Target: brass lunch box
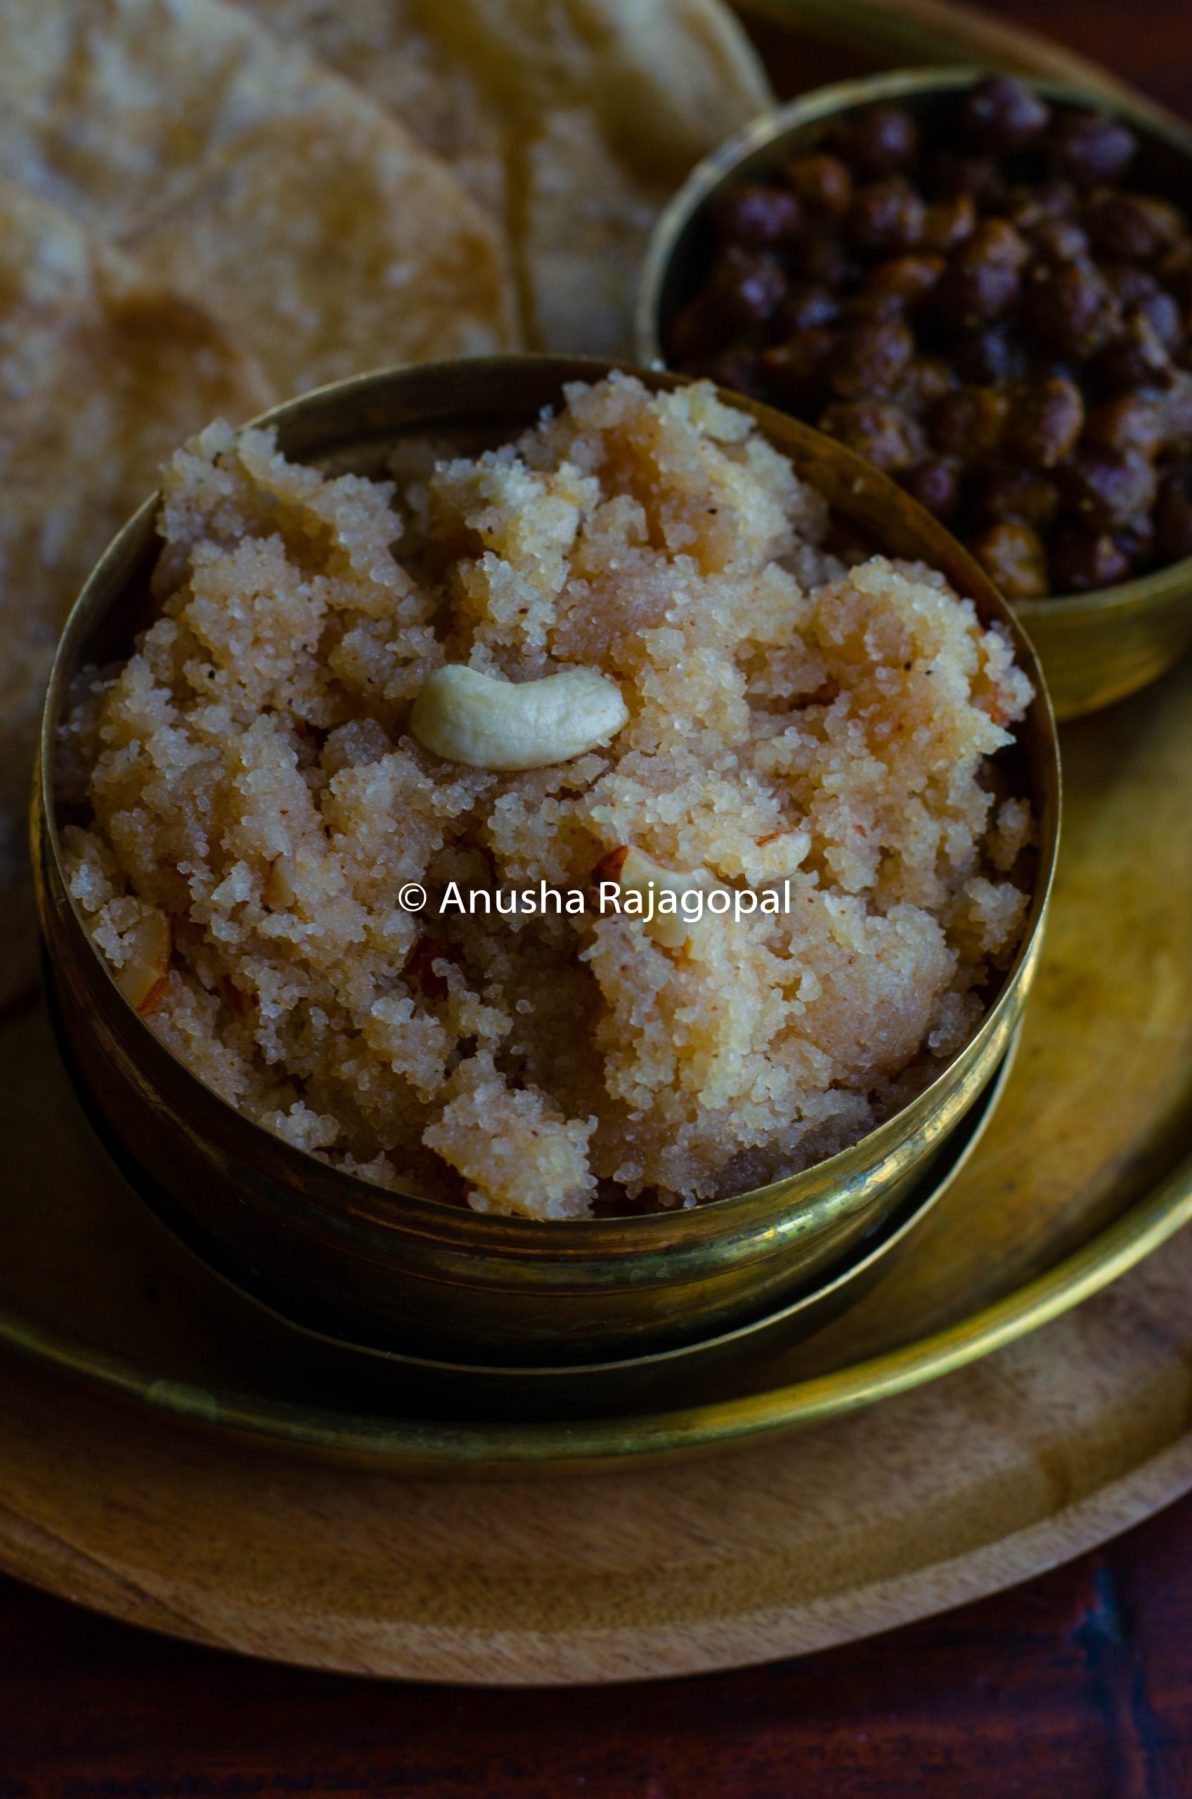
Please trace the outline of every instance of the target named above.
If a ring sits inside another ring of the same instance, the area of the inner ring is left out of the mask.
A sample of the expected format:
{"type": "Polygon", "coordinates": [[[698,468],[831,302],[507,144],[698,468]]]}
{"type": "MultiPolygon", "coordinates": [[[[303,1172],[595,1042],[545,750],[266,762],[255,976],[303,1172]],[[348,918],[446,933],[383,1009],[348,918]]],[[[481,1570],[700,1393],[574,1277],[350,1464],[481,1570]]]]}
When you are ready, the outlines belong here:
{"type": "MultiPolygon", "coordinates": [[[[381,1189],[296,1150],[237,1112],[176,1061],[119,993],[64,884],[53,786],[54,747],[70,684],[78,668],[128,654],[133,636],[152,615],[147,583],[157,552],[155,497],[121,530],[87,583],[62,636],[45,703],[33,812],[34,860],[49,991],[63,1050],[95,1128],[145,1197],[223,1272],[295,1322],[369,1347],[508,1364],[567,1363],[677,1346],[743,1324],[821,1283],[929,1177],[950,1137],[989,1082],[1008,1049],[1038,963],[1059,830],[1059,773],[1054,720],[1034,652],[988,579],[945,530],[891,481],[828,438],[767,407],[725,396],[755,416],[762,431],[877,550],[930,562],[974,601],[982,618],[1006,623],[1037,693],[1006,768],[1013,785],[1030,797],[1039,827],[1034,884],[1023,940],[973,1039],[914,1101],[853,1147],[792,1178],[698,1208],[630,1218],[550,1222],[485,1215],[381,1189]]],[[[606,375],[607,363],[544,356],[479,359],[380,372],[324,388],[265,414],[286,454],[330,470],[378,473],[398,438],[428,435],[476,447],[506,440],[560,398],[566,382],[606,375]]],[[[680,377],[646,372],[641,377],[654,391],[681,385],[680,377]]]]}
{"type": "MultiPolygon", "coordinates": [[[[657,221],[646,259],[636,312],[636,348],[642,363],[664,368],[663,325],[686,298],[704,246],[703,222],[706,207],[720,187],[763,177],[796,153],[812,149],[843,115],[878,102],[898,102],[920,118],[930,118],[954,95],[971,86],[986,71],[972,68],[899,71],[846,81],[814,91],[763,116],[700,162],[657,221]]],[[[1166,671],[1192,643],[1192,557],[1115,586],[1079,595],[1018,602],[1014,608],[1039,652],[1057,717],[1063,720],[1089,713],[1137,691],[1166,671]]],[[[1192,132],[1159,108],[1134,103],[1116,94],[1090,94],[1063,82],[1022,79],[1046,100],[1085,106],[1122,119],[1139,135],[1141,151],[1137,167],[1144,183],[1185,203],[1192,188],[1192,132]]]]}

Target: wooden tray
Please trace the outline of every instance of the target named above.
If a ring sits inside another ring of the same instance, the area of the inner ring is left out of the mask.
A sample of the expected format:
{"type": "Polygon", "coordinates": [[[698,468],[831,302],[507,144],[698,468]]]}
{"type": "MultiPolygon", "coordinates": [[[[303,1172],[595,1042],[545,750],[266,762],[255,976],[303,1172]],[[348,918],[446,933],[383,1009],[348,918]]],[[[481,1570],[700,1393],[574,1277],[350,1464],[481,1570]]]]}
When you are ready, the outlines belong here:
{"type": "Polygon", "coordinates": [[[258,1655],[352,1672],[460,1682],[536,1683],[634,1679],[738,1665],[840,1643],[978,1597],[1043,1569],[1127,1527],[1191,1486],[1192,1235],[1184,1233],[1132,1275],[1059,1322],[960,1374],[856,1415],[702,1462],[595,1477],[485,1484],[384,1476],[276,1453],[145,1416],[35,1367],[0,1361],[0,1565],[62,1595],[155,1629],[258,1655]]]}
{"type": "MultiPolygon", "coordinates": [[[[992,1590],[1110,1534],[1192,1485],[1192,1446],[1186,1433],[1192,1354],[1192,1239],[1171,1236],[1192,1209],[1192,833],[1192,669],[1186,667],[1129,705],[1065,731],[1066,841],[1044,966],[1006,1098],[975,1158],[921,1230],[914,1254],[849,1315],[680,1413],[524,1427],[424,1414],[416,1392],[368,1384],[353,1361],[312,1361],[294,1337],[204,1276],[150,1221],[101,1158],[59,1072],[44,1015],[32,1008],[0,1026],[0,1140],[5,1146],[0,1338],[26,1355],[0,1360],[0,1566],[129,1619],[261,1654],[371,1672],[474,1681],[626,1678],[715,1667],[833,1643],[992,1590]],[[1163,1254],[1037,1335],[1024,1334],[1109,1282],[1170,1236],[1163,1254]],[[766,1439],[701,1463],[672,1458],[757,1433],[766,1439]],[[596,1465],[637,1457],[641,1465],[596,1478],[596,1465]],[[494,1477],[550,1468],[552,1482],[494,1477]],[[837,1414],[792,1436],[779,1430],[837,1414]]],[[[941,6],[846,5],[803,8],[805,19],[856,32],[851,60],[787,33],[780,56],[809,80],[895,57],[949,61],[976,54],[1071,73],[1075,59],[941,6]]]]}

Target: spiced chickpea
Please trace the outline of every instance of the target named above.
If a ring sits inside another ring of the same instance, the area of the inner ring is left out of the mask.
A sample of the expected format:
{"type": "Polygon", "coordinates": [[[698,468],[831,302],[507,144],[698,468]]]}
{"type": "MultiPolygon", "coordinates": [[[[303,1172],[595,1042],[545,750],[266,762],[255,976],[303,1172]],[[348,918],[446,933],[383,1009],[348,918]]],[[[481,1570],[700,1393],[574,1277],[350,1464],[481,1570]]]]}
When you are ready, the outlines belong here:
{"type": "Polygon", "coordinates": [[[964,242],[976,229],[978,215],[973,196],[967,192],[961,192],[929,204],[925,211],[922,241],[925,249],[934,253],[947,254],[964,242]]]}
{"type": "Polygon", "coordinates": [[[863,178],[876,178],[902,171],[913,161],[919,147],[920,135],[917,122],[904,108],[877,105],[867,108],[841,123],[833,133],[836,146],[849,165],[863,178]]]}
{"type": "Polygon", "coordinates": [[[1050,591],[1058,595],[1083,593],[1114,585],[1126,579],[1131,571],[1131,561],[1128,553],[1108,534],[1070,526],[1057,533],[1049,546],[1050,591]]]}
{"type": "Polygon", "coordinates": [[[1099,265],[1104,281],[1125,315],[1142,302],[1152,298],[1159,290],[1159,281],[1154,273],[1130,262],[1103,259],[1099,265]]]}
{"type": "Polygon", "coordinates": [[[882,299],[889,298],[896,299],[909,310],[921,303],[931,292],[944,270],[944,260],[940,255],[919,253],[902,255],[885,260],[869,270],[865,278],[865,291],[882,299]]]}
{"type": "Polygon", "coordinates": [[[842,293],[848,290],[859,277],[861,264],[842,238],[824,233],[813,233],[796,251],[796,266],[800,274],[811,282],[825,285],[842,293]]]}
{"type": "Polygon", "coordinates": [[[1019,272],[1011,265],[975,259],[965,263],[953,262],[942,274],[933,291],[933,310],[944,327],[955,334],[968,334],[993,323],[1008,314],[1017,302],[1020,286],[1019,272]]]}
{"type": "Polygon", "coordinates": [[[1192,373],[1181,369],[1174,372],[1170,383],[1158,397],[1162,420],[1162,431],[1165,447],[1178,452],[1192,451],[1192,373]]]}
{"type": "Polygon", "coordinates": [[[784,334],[794,334],[836,324],[841,315],[841,301],[831,290],[822,284],[798,283],[789,288],[776,314],[776,322],[784,334]]]}
{"type": "Polygon", "coordinates": [[[1014,392],[1007,420],[1004,443],[1005,453],[1031,467],[1054,468],[1074,449],[1085,421],[1085,406],[1080,390],[1070,379],[1052,377],[1039,383],[1024,385],[1014,392]]]}
{"type": "Polygon", "coordinates": [[[931,157],[926,173],[928,191],[934,198],[947,200],[964,195],[969,195],[979,209],[992,210],[1005,198],[1007,185],[998,162],[992,157],[972,154],[946,146],[931,157]]]}
{"type": "Polygon", "coordinates": [[[1084,441],[1095,448],[1116,454],[1134,450],[1151,459],[1159,452],[1163,438],[1163,411],[1161,403],[1154,398],[1137,393],[1126,393],[1103,401],[1089,411],[1084,430],[1084,441]]]}
{"type": "Polygon", "coordinates": [[[1097,268],[1085,261],[1050,270],[1036,266],[1025,286],[1023,314],[1028,335],[1044,348],[1076,360],[1086,360],[1108,343],[1120,318],[1118,307],[1097,268]]]}
{"type": "Polygon", "coordinates": [[[990,75],[979,82],[964,98],[959,113],[961,127],[978,150],[998,155],[1023,151],[1038,144],[1043,137],[1051,118],[1050,107],[1024,84],[1007,75],[990,75]]]}
{"type": "Polygon", "coordinates": [[[759,353],[743,344],[721,350],[698,365],[698,373],[724,387],[759,398],[764,397],[764,390],[759,353]]]}
{"type": "Polygon", "coordinates": [[[1135,450],[1107,451],[1085,447],[1056,473],[1061,495],[1070,512],[1094,531],[1108,531],[1150,511],[1156,501],[1158,484],[1155,469],[1149,458],[1135,450]]]}
{"type": "Polygon", "coordinates": [[[929,419],[929,433],[933,445],[942,452],[960,457],[967,465],[994,456],[1000,448],[1009,412],[1008,398],[991,387],[961,387],[943,398],[932,409],[929,419]]]}
{"type": "Polygon", "coordinates": [[[1138,517],[1123,528],[1115,530],[1113,537],[1116,547],[1127,556],[1130,573],[1138,573],[1153,563],[1156,538],[1156,531],[1153,514],[1138,517]]]}
{"type": "Polygon", "coordinates": [[[1131,130],[1108,116],[1082,112],[1072,114],[1058,123],[1051,134],[1051,161],[1056,174],[1083,188],[1121,181],[1137,153],[1137,139],[1131,130]]]}
{"type": "Polygon", "coordinates": [[[829,360],[836,346],[837,334],[828,327],[813,327],[797,332],[785,341],[763,351],[760,360],[761,374],[774,396],[781,402],[809,410],[816,408],[823,394],[829,360]]]}
{"type": "Polygon", "coordinates": [[[1077,191],[1072,183],[1063,180],[1051,179],[1024,184],[1020,183],[1012,184],[1004,194],[1002,211],[1022,232],[1027,233],[1045,220],[1072,218],[1078,205],[1077,191]]]}
{"type": "Polygon", "coordinates": [[[907,302],[904,296],[895,292],[865,286],[842,301],[841,324],[848,327],[871,324],[877,321],[902,321],[907,315],[907,302]]]}
{"type": "Polygon", "coordinates": [[[913,358],[904,373],[898,394],[900,404],[914,415],[925,412],[957,386],[957,377],[949,362],[939,356],[920,356],[913,358]]]}
{"type": "Polygon", "coordinates": [[[1004,323],[961,334],[953,339],[950,347],[951,363],[956,373],[964,382],[981,385],[1009,383],[1026,375],[1028,360],[1026,351],[1016,335],[1004,323]]]}
{"type": "Polygon", "coordinates": [[[1145,264],[1154,261],[1178,242],[1187,224],[1178,208],[1153,198],[1125,192],[1114,192],[1095,198],[1085,213],[1085,226],[1089,239],[1098,250],[1107,255],[1145,264]]]}
{"type": "Polygon", "coordinates": [[[1087,232],[1071,218],[1047,216],[1028,228],[1027,235],[1033,255],[1044,264],[1058,265],[1083,262],[1089,256],[1090,242],[1087,232]]]}
{"type": "Polygon", "coordinates": [[[1148,318],[1135,307],[1123,322],[1122,326],[1097,355],[1092,372],[1100,387],[1110,392],[1130,392],[1169,384],[1173,374],[1170,355],[1148,318]]]}
{"type": "Polygon", "coordinates": [[[856,191],[845,221],[845,230],[849,243],[864,254],[887,256],[914,249],[921,240],[925,221],[926,207],[920,195],[901,177],[894,176],[887,179],[871,182],[856,191]]]}
{"type": "MultiPolygon", "coordinates": [[[[1192,237],[1186,235],[1173,249],[1158,262],[1154,273],[1181,308],[1192,309],[1192,237]]],[[[1185,331],[1192,330],[1192,317],[1185,325],[1185,331]]]]}
{"type": "Polygon", "coordinates": [[[1169,353],[1178,350],[1185,336],[1184,321],[1179,305],[1172,295],[1163,289],[1156,288],[1155,292],[1139,297],[1131,311],[1148,321],[1160,342],[1169,353]]]}
{"type": "Polygon", "coordinates": [[[960,504],[961,496],[960,465],[954,458],[931,457],[906,470],[901,477],[902,483],[909,493],[937,517],[946,522],[954,516],[960,504]]]}
{"type": "Polygon", "coordinates": [[[720,263],[716,292],[720,307],[727,318],[738,326],[752,326],[764,323],[775,315],[787,293],[787,281],[780,266],[770,255],[754,253],[732,245],[720,263]]]}
{"type": "Polygon", "coordinates": [[[841,398],[857,398],[867,395],[884,395],[897,385],[913,356],[914,340],[909,328],[895,319],[877,319],[841,333],[832,361],[829,382],[833,392],[841,398]]]}
{"type": "Polygon", "coordinates": [[[984,220],[960,248],[955,259],[960,266],[968,266],[977,262],[997,264],[1020,270],[1030,258],[1030,249],[1026,240],[1013,223],[1007,218],[996,216],[984,220]]]}
{"type": "Polygon", "coordinates": [[[795,195],[785,189],[765,184],[750,184],[730,189],[719,196],[713,209],[713,224],[718,233],[730,242],[754,249],[767,248],[791,242],[801,234],[804,222],[803,209],[795,195]]]}
{"type": "Polygon", "coordinates": [[[1049,475],[1036,470],[1005,469],[982,476],[973,486],[971,497],[974,512],[990,522],[1017,521],[1030,524],[1041,536],[1050,530],[1058,514],[1060,501],[1054,481],[1049,475]]]}
{"type": "Polygon", "coordinates": [[[797,159],[787,164],[784,173],[786,183],[803,207],[805,215],[816,220],[834,222],[842,218],[847,212],[852,199],[854,184],[853,170],[841,158],[828,154],[817,154],[797,159]]]}
{"type": "Polygon", "coordinates": [[[1006,521],[988,526],[967,540],[967,545],[1008,599],[1033,599],[1045,596],[1048,589],[1046,557],[1040,536],[1030,525],[1020,521],[1006,521]]]}
{"type": "Polygon", "coordinates": [[[921,427],[901,409],[889,403],[870,399],[834,403],[819,419],[820,428],[887,472],[897,472],[922,460],[926,446],[921,427]]]}

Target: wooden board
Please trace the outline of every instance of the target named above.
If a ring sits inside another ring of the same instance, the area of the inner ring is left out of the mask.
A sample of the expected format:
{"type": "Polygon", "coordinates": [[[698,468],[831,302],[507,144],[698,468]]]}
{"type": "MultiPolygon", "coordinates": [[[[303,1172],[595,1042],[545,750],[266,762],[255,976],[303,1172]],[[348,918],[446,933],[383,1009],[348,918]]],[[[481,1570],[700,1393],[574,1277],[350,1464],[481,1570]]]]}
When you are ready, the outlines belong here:
{"type": "Polygon", "coordinates": [[[9,1359],[0,1364],[0,1565],[57,1592],[143,1625],[254,1654],[348,1671],[462,1682],[563,1682],[632,1679],[736,1665],[839,1643],[978,1596],[1030,1575],[1120,1530],[1192,1486],[1192,1440],[1186,1428],[1192,1389],[1192,1235],[1188,1233],[1095,1301],[992,1359],[876,1408],[730,1455],[648,1471],[492,1484],[403,1479],[289,1455],[157,1420],[9,1359]]]}
{"type": "MultiPolygon", "coordinates": [[[[826,1646],[935,1611],[1025,1577],[1123,1528],[1192,1485],[1192,1233],[1185,1232],[1085,1305],[984,1360],[880,1404],[711,1457],[598,1473],[583,1464],[545,1479],[425,1478],[395,1467],[420,1434],[400,1420],[408,1395],[375,1395],[378,1466],[316,1456],[312,1406],[290,1337],[224,1310],[136,1207],[127,1213],[56,1086],[41,1018],[19,1023],[20,1056],[0,1061],[13,1184],[0,1202],[8,1258],[0,1268],[0,1299],[12,1280],[64,1342],[70,1327],[156,1378],[144,1391],[155,1412],[11,1355],[0,1358],[0,1567],[127,1619],[246,1652],[344,1670],[467,1683],[615,1680],[709,1669],[826,1646]],[[184,1381],[189,1408],[206,1392],[212,1416],[233,1379],[263,1396],[274,1434],[249,1440],[172,1417],[184,1381]],[[88,1172],[64,1210],[40,1173],[65,1154],[88,1172]]],[[[1185,780],[1192,779],[1192,666],[1125,707],[1069,730],[1069,844],[1050,959],[1005,1100],[974,1160],[925,1225],[917,1249],[867,1300],[783,1359],[780,1371],[809,1383],[878,1346],[896,1354],[929,1316],[964,1318],[980,1282],[1012,1289],[1129,1193],[1151,1194],[1164,1157],[1187,1142],[1190,953],[1185,780]],[[1148,906],[1170,906],[1153,986],[1138,1003],[1139,946],[1155,942],[1148,906]],[[1113,1100],[1147,1138],[1111,1157],[1113,1100]],[[1104,1032],[1089,1046],[1076,1027],[1093,992],[1104,1032]],[[1068,1158],[1040,1160],[1049,1119],[1071,1147],[1068,1158]],[[1059,1178],[1074,1156],[1082,1178],[1070,1193],[1059,1178]]],[[[323,1417],[366,1409],[349,1363],[324,1382],[323,1417]]]]}

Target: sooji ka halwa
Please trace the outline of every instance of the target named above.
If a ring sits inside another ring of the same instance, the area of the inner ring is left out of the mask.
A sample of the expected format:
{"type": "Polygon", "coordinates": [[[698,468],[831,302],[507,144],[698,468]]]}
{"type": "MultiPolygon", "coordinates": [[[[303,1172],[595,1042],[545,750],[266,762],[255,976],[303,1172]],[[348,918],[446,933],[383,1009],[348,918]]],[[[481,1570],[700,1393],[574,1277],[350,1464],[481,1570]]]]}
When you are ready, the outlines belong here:
{"type": "Polygon", "coordinates": [[[701,384],[654,396],[632,377],[569,388],[563,407],[505,447],[472,456],[401,455],[390,483],[324,475],[282,459],[269,433],[210,426],[166,470],[155,594],[160,613],[124,664],[81,679],[61,744],[61,794],[80,820],[64,833],[70,887],[121,989],[178,1057],[234,1105],[296,1146],[379,1183],[486,1210],[561,1218],[710,1200],[794,1171],[857,1139],[911,1096],[970,1036],[1022,933],[1032,816],[994,764],[1032,695],[1007,637],[928,569],[871,558],[847,567],[826,549],[827,506],[744,416],[701,384]],[[787,895],[785,908],[684,918],[633,915],[631,894],[787,895]],[[444,896],[540,887],[583,896],[578,911],[443,910],[444,896]],[[404,911],[398,896],[413,881],[426,889],[425,911],[404,911]],[[625,906],[594,903],[612,885],[625,906]]]}

